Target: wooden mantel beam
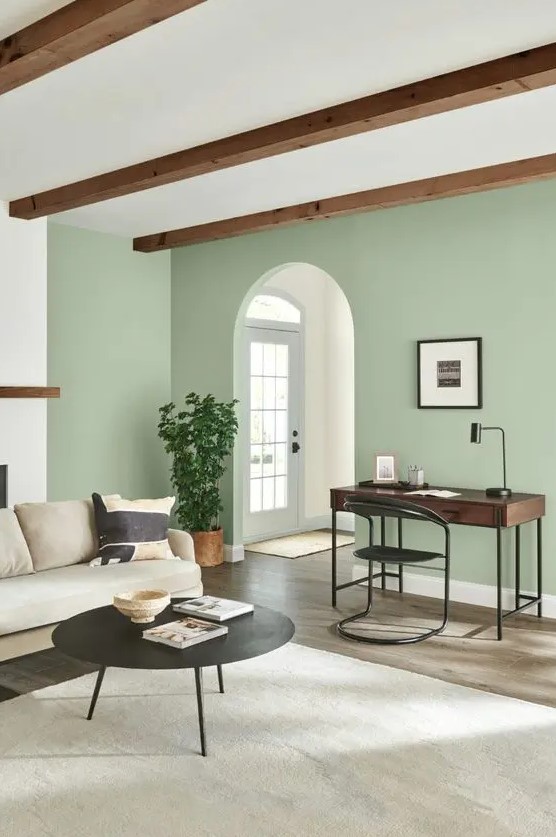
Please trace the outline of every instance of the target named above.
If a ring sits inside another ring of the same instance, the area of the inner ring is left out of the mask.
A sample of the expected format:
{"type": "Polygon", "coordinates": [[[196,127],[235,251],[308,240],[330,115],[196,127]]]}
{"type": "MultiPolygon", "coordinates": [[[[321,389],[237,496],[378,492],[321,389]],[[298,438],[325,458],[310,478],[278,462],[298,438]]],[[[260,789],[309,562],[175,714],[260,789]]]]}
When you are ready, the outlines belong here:
{"type": "Polygon", "coordinates": [[[140,237],[134,239],[134,250],[146,253],[233,237],[305,222],[423,202],[449,197],[496,189],[556,177],[556,154],[544,156],[495,165],[446,175],[408,182],[247,215],[140,237]]]}
{"type": "Polygon", "coordinates": [[[372,95],[214,141],[12,201],[10,205],[10,216],[26,219],[37,218],[149,189],[215,171],[428,116],[498,99],[556,83],[556,43],[544,46],[372,95]]]}
{"type": "Polygon", "coordinates": [[[0,398],[18,398],[22,399],[33,398],[60,398],[60,387],[28,386],[0,386],[0,398]]]}
{"type": "Polygon", "coordinates": [[[206,0],[99,0],[75,0],[48,16],[9,36],[0,41],[0,95],[38,78],[48,73],[179,13],[198,5],[206,0]]]}

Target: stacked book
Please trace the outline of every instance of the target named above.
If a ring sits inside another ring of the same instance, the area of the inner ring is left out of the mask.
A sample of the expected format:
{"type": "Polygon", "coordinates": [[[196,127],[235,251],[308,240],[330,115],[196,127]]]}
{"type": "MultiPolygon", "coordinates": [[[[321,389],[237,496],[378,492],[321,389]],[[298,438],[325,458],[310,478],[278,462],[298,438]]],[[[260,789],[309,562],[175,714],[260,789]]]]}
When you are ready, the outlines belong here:
{"type": "Polygon", "coordinates": [[[194,599],[190,599],[179,603],[173,604],[173,611],[191,616],[200,616],[211,621],[218,622],[222,622],[254,611],[254,605],[237,601],[209,596],[203,596],[194,599]]]}
{"type": "Polygon", "coordinates": [[[253,605],[226,599],[206,596],[174,604],[173,610],[185,616],[181,619],[142,631],[144,639],[180,649],[184,649],[205,641],[226,635],[228,631],[227,625],[215,624],[254,611],[253,605]],[[202,615],[206,619],[198,619],[196,615],[202,615]]]}
{"type": "Polygon", "coordinates": [[[187,648],[199,643],[227,634],[228,630],[227,626],[219,626],[209,622],[192,618],[184,618],[143,631],[143,638],[179,649],[187,648]]]}

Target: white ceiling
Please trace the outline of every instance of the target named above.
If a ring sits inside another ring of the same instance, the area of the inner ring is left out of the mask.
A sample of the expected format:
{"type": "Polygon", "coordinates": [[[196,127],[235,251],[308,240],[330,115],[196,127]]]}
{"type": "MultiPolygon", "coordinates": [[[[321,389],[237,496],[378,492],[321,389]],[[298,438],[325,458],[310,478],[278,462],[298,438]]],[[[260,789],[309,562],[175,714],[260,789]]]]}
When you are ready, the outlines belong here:
{"type": "Polygon", "coordinates": [[[69,4],[70,0],[2,0],[0,10],[0,38],[3,38],[21,29],[50,14],[65,5],[69,4]]]}
{"type": "MultiPolygon", "coordinates": [[[[0,97],[0,137],[0,199],[12,199],[318,108],[556,40],[556,4],[547,0],[402,0],[238,0],[208,0],[204,4],[0,97]]],[[[80,209],[58,216],[63,222],[126,235],[140,235],[328,196],[556,151],[556,90],[549,89],[405,124],[80,209]]],[[[1,0],[0,35],[65,4],[58,0],[1,0]]]]}
{"type": "Polygon", "coordinates": [[[404,124],[210,174],[54,216],[56,221],[129,236],[142,235],[342,194],[534,156],[556,152],[556,87],[521,95],[513,102],[508,99],[404,124]]]}

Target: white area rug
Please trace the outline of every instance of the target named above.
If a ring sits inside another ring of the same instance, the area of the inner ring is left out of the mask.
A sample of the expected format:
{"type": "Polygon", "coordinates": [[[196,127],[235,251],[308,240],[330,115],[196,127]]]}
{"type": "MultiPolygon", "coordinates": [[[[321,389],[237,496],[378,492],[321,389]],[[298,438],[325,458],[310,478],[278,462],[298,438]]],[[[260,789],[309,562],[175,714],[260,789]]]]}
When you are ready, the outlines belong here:
{"type": "MultiPolygon", "coordinates": [[[[245,545],[246,551],[289,558],[296,558],[330,550],[332,546],[332,539],[331,532],[324,530],[317,530],[245,545]]],[[[337,533],[337,547],[346,546],[354,543],[354,537],[350,534],[337,533]]]]}
{"type": "Polygon", "coordinates": [[[95,674],[0,704],[0,833],[5,837],[111,837],[166,834],[218,837],[318,837],[516,837],[553,837],[556,833],[556,710],[455,686],[421,676],[292,645],[264,657],[225,667],[226,695],[216,693],[216,672],[205,672],[209,757],[200,757],[192,673],[108,670],[93,722],[84,720],[95,679],[95,674]]]}

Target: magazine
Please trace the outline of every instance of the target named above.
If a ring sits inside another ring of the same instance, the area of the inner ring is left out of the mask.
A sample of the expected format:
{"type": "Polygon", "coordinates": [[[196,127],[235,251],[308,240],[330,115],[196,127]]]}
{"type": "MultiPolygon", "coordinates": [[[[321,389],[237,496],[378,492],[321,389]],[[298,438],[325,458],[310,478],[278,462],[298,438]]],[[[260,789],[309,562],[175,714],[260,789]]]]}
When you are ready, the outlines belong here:
{"type": "Polygon", "coordinates": [[[225,626],[218,626],[202,620],[191,618],[184,618],[143,631],[143,639],[164,644],[180,649],[184,649],[199,643],[227,634],[229,629],[225,626]]]}
{"type": "Polygon", "coordinates": [[[254,606],[248,603],[210,596],[204,596],[173,604],[173,610],[177,612],[192,615],[199,615],[206,619],[217,622],[221,622],[248,613],[253,612],[254,606]]]}
{"type": "Polygon", "coordinates": [[[429,496],[446,499],[458,496],[461,496],[460,493],[447,490],[429,489],[431,490],[418,490],[405,492],[405,496],[412,495],[429,496]]]}

